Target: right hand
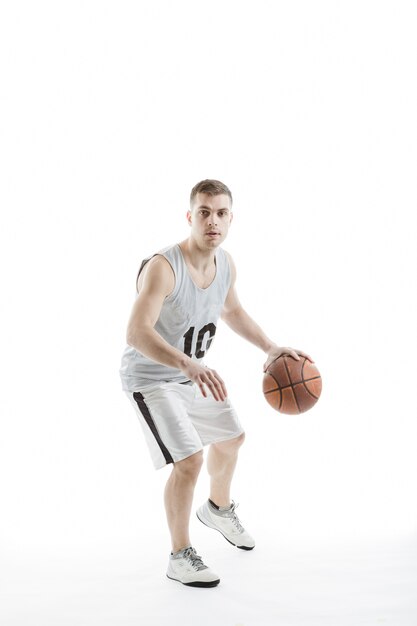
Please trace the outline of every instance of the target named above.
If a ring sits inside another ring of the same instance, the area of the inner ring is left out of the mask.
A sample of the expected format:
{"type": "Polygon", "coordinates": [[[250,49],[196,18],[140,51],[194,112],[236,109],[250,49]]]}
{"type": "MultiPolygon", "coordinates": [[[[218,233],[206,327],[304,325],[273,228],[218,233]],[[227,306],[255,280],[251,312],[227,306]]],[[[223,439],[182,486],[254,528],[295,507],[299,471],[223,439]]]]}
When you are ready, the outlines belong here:
{"type": "Polygon", "coordinates": [[[181,370],[190,380],[197,384],[200,389],[203,396],[207,398],[207,388],[216,401],[224,401],[227,396],[227,391],[224,382],[215,370],[209,368],[201,365],[198,363],[190,359],[188,363],[181,370]]]}

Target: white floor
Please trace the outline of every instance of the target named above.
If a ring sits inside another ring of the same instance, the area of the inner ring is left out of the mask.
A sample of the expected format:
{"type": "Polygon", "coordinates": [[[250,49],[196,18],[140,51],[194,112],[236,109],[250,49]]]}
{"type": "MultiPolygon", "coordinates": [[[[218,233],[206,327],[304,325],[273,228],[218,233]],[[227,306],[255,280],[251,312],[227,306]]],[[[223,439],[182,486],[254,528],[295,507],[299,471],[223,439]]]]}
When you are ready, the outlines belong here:
{"type": "Polygon", "coordinates": [[[4,626],[125,626],[182,624],[186,626],[273,626],[369,626],[374,625],[417,626],[417,538],[370,543],[356,542],[328,545],[311,544],[305,548],[292,544],[278,544],[267,537],[259,538],[256,548],[251,552],[240,551],[222,540],[221,536],[203,528],[204,546],[204,560],[222,576],[220,585],[213,589],[189,588],[165,578],[166,554],[156,545],[115,545],[69,551],[65,554],[50,556],[41,553],[28,555],[8,553],[1,564],[0,621],[4,626]]]}

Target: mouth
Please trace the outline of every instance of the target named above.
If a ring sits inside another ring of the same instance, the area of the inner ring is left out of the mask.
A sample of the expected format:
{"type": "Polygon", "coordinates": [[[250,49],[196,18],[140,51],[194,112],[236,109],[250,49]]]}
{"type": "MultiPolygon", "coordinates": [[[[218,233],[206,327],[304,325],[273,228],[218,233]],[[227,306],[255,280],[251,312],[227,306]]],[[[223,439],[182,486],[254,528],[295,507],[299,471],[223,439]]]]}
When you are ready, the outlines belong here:
{"type": "Polygon", "coordinates": [[[212,236],[212,237],[216,236],[220,236],[220,233],[216,231],[209,231],[205,234],[208,236],[212,236]]]}

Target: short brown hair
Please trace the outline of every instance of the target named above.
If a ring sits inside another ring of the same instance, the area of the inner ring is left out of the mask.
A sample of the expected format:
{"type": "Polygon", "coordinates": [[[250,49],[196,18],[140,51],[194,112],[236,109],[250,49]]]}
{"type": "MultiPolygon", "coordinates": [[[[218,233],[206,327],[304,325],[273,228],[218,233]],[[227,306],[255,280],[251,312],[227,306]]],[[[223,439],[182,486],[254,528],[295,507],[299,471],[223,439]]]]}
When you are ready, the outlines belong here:
{"type": "Polygon", "coordinates": [[[194,199],[198,193],[203,193],[214,196],[215,195],[226,194],[230,199],[232,205],[233,201],[232,195],[230,190],[225,184],[220,181],[212,179],[206,179],[196,184],[191,191],[190,198],[190,204],[192,205],[194,199]]]}

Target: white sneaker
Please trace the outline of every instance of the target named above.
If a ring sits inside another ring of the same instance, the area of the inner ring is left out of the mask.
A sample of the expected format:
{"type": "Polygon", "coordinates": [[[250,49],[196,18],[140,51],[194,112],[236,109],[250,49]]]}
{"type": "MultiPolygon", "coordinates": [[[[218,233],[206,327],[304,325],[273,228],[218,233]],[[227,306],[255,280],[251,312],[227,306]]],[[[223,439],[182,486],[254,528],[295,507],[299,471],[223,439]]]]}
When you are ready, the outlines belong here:
{"type": "Polygon", "coordinates": [[[220,582],[220,578],[204,564],[200,556],[198,556],[195,549],[190,546],[180,551],[170,555],[169,563],[167,573],[168,578],[178,581],[187,586],[200,587],[214,587],[220,582]]]}
{"type": "Polygon", "coordinates": [[[231,507],[228,509],[221,508],[220,510],[215,509],[209,501],[206,501],[196,512],[198,519],[207,526],[220,532],[232,545],[245,550],[252,550],[255,546],[255,541],[243,527],[235,512],[237,505],[232,501],[231,507]]]}

